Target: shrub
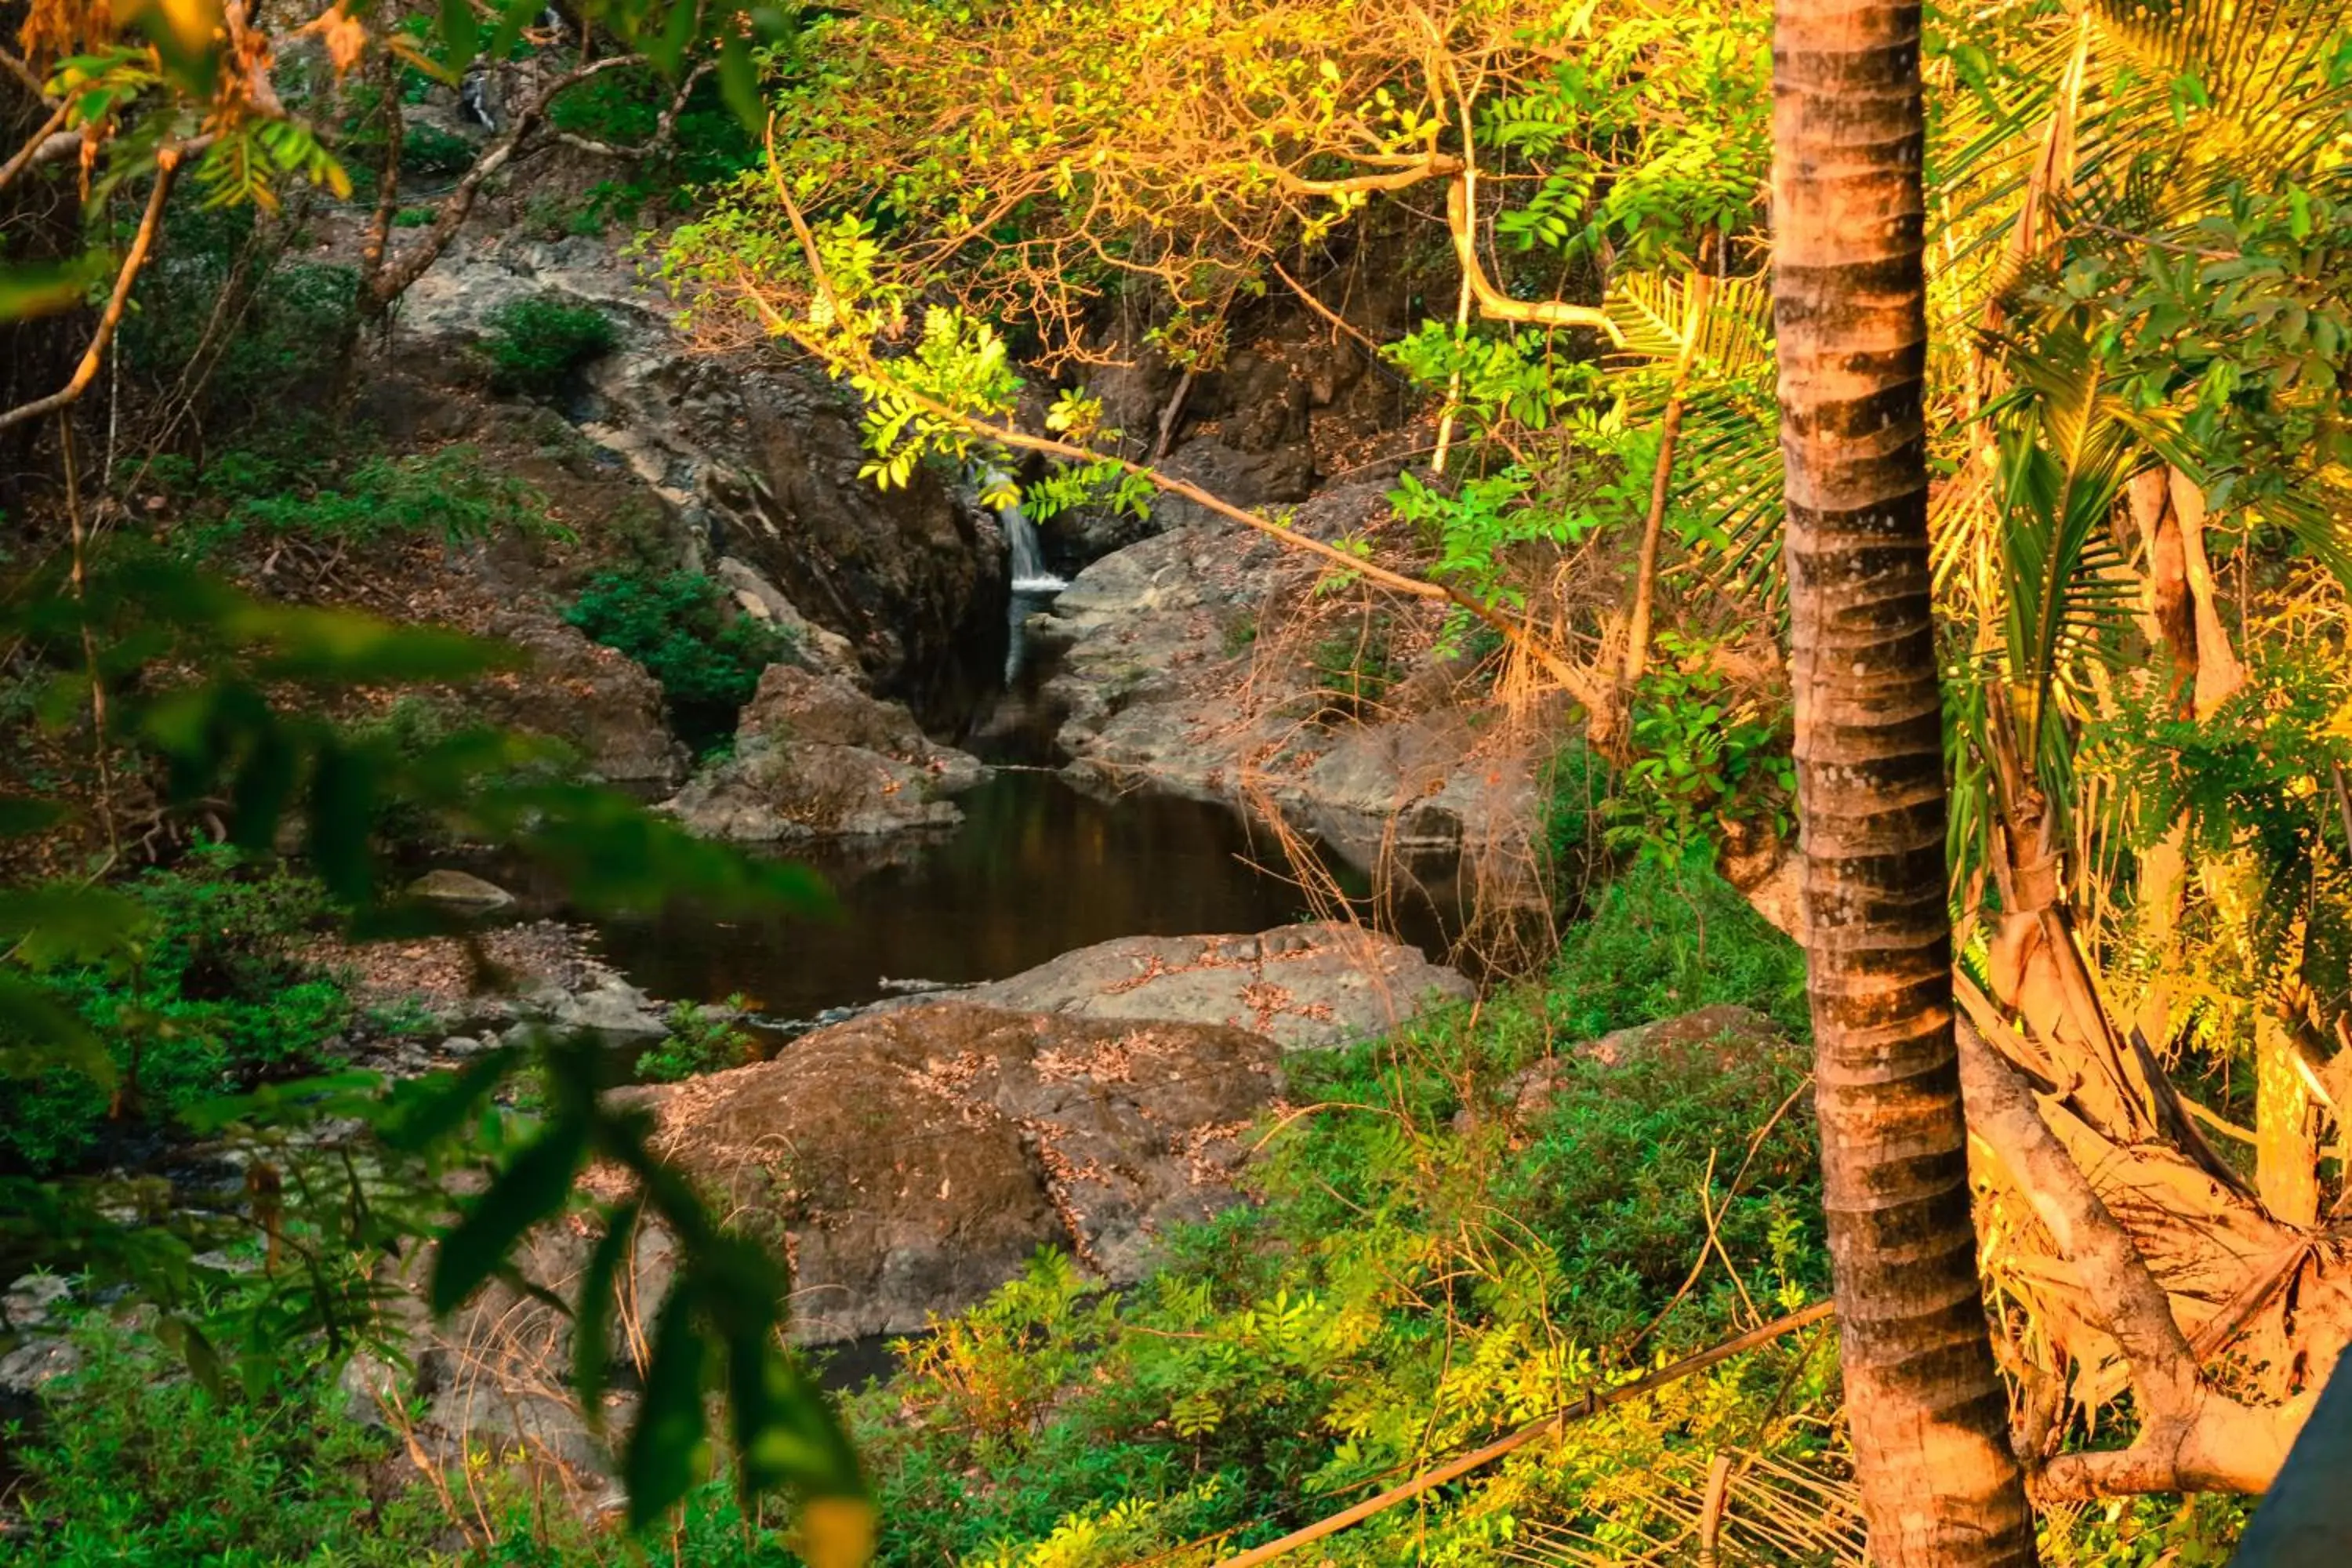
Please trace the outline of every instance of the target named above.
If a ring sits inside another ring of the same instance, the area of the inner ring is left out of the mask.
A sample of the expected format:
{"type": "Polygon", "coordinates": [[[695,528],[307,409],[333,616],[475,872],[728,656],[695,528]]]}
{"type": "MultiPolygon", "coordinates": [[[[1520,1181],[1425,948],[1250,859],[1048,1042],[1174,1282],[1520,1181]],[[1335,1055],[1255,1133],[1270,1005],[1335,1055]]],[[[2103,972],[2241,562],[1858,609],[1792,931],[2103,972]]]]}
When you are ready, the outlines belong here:
{"type": "Polygon", "coordinates": [[[1327,701],[1343,714],[1357,717],[1378,703],[1402,676],[1391,649],[1391,625],[1384,614],[1371,614],[1313,645],[1308,659],[1318,690],[1327,701]]]}
{"type": "Polygon", "coordinates": [[[458,445],[428,454],[365,458],[338,483],[319,483],[320,473],[262,454],[226,452],[191,481],[200,507],[210,500],[209,515],[184,526],[176,536],[180,549],[200,559],[215,558],[251,540],[304,539],[320,545],[364,545],[403,534],[436,537],[450,546],[480,542],[503,535],[567,537],[547,515],[543,499],[525,482],[490,470],[478,448],[458,445]]]}
{"type": "MultiPolygon", "coordinates": [[[[249,869],[230,851],[200,852],[177,869],[150,871],[123,886],[140,909],[140,928],[129,950],[110,961],[51,968],[37,978],[53,999],[80,1016],[104,1041],[127,1089],[123,1132],[166,1123],[217,1095],[260,1081],[313,1070],[331,1059],[331,1043],[352,1018],[352,1003],[342,983],[296,956],[299,939],[322,922],[326,905],[320,885],[280,868],[249,869]]],[[[47,1173],[73,1165],[91,1156],[106,1135],[110,1098],[94,1079],[77,1070],[58,1067],[16,1084],[9,1116],[0,1119],[0,1167],[47,1173]]]]}
{"type": "Polygon", "coordinates": [[[400,153],[401,170],[405,176],[445,177],[461,174],[471,167],[481,149],[466,138],[424,121],[411,121],[404,126],[400,153]]]}
{"type": "Polygon", "coordinates": [[[734,1026],[733,1019],[746,1005],[745,997],[730,996],[724,1012],[687,1002],[674,1005],[667,1018],[669,1032],[661,1043],[640,1055],[635,1064],[635,1074],[642,1082],[670,1082],[743,1065],[754,1057],[757,1042],[734,1026]]]}
{"type": "Polygon", "coordinates": [[[638,570],[602,573],[591,580],[563,618],[595,640],[638,662],[661,684],[674,731],[699,753],[707,753],[731,737],[740,711],[755,691],[763,668],[792,655],[792,638],[770,624],[729,612],[713,581],[699,574],[680,572],[659,576],[638,570]]]}
{"type": "Polygon", "coordinates": [[[370,1495],[369,1469],[396,1458],[396,1439],[345,1417],[346,1394],[324,1368],[303,1373],[261,1399],[213,1395],[172,1367],[153,1342],[93,1320],[75,1336],[83,1358],[80,1369],[43,1390],[48,1418],[29,1440],[10,1443],[23,1477],[7,1500],[20,1533],[9,1543],[24,1562],[81,1568],[109,1564],[298,1563],[397,1568],[429,1560],[447,1523],[428,1490],[414,1482],[381,1502],[370,1495]]]}
{"type": "Polygon", "coordinates": [[[509,302],[488,314],[484,346],[492,363],[495,384],[502,389],[542,395],[556,392],[586,363],[610,351],[618,340],[613,324],[603,312],[592,307],[567,304],[559,296],[546,295],[509,302]]]}

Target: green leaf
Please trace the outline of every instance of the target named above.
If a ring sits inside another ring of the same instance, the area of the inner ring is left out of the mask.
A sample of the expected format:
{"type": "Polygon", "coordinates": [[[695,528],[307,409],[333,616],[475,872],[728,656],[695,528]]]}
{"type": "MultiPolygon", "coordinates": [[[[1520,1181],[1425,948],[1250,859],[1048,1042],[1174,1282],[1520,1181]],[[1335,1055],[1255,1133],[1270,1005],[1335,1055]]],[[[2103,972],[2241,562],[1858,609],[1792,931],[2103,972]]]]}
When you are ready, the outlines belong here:
{"type": "Polygon", "coordinates": [[[439,31],[453,61],[469,61],[477,55],[479,39],[479,28],[470,0],[441,0],[439,10],[439,31]]]}
{"type": "Polygon", "coordinates": [[[111,1089],[117,1076],[113,1062],[96,1036],[81,1019],[37,985],[11,975],[0,973],[0,1036],[18,1043],[0,1045],[0,1078],[28,1077],[62,1065],[82,1073],[103,1089],[111,1089]]]}
{"type": "Polygon", "coordinates": [[[0,837],[24,836],[47,830],[67,816],[66,808],[58,802],[23,796],[0,795],[0,837]]]}
{"type": "Polygon", "coordinates": [[[629,1437],[622,1472],[628,1493],[630,1528],[641,1531],[656,1522],[688,1492],[703,1465],[705,1451],[704,1380],[706,1351],[692,1318],[696,1291],[690,1280],[681,1279],[672,1289],[658,1316],[638,1419],[629,1437]]]}
{"type": "Polygon", "coordinates": [[[36,971],[68,963],[98,963],[116,954],[152,928],[153,919],[144,906],[126,896],[101,889],[47,885],[0,890],[0,944],[11,944],[16,961],[36,971]]]}
{"type": "Polygon", "coordinates": [[[582,1277],[572,1331],[574,1356],[573,1391],[581,1410],[593,1429],[601,1430],[603,1420],[602,1397],[607,1382],[610,1331],[615,1303],[614,1279],[629,1251],[640,1214],[640,1205],[633,1200],[607,1212],[604,1229],[582,1277]]]}
{"type": "Polygon", "coordinates": [[[376,1132],[390,1148],[417,1153],[450,1136],[473,1117],[521,1057],[514,1047],[502,1047],[479,1056],[458,1070],[396,1083],[384,1110],[376,1122],[376,1132]]]}
{"type": "Polygon", "coordinates": [[[750,39],[740,30],[730,30],[725,37],[719,54],[717,71],[721,99],[748,130],[757,130],[764,121],[764,109],[758,93],[758,70],[751,51],[750,39]]]}
{"type": "Polygon", "coordinates": [[[532,1226],[560,1212],[587,1150],[588,1126],[583,1117],[569,1114],[551,1122],[538,1139],[519,1153],[440,1244],[431,1283],[430,1306],[435,1315],[445,1315],[461,1304],[499,1269],[508,1254],[532,1226]]]}
{"type": "Polygon", "coordinates": [[[362,904],[369,899],[373,885],[373,859],[369,838],[374,819],[377,776],[371,760],[338,744],[322,745],[313,770],[309,814],[310,861],[333,898],[349,904],[362,904]]]}
{"type": "Polygon", "coordinates": [[[0,322],[15,321],[72,309],[82,302],[91,286],[106,277],[111,268],[111,258],[100,250],[64,260],[16,263],[0,268],[0,322]]]}

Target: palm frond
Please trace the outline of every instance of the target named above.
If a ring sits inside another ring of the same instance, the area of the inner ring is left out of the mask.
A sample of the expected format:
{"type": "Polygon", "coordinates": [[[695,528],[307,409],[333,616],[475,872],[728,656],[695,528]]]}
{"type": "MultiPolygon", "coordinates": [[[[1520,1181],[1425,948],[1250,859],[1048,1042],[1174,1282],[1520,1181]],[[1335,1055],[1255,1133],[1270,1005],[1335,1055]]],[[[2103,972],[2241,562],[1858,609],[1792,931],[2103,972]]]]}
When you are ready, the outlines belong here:
{"type": "Polygon", "coordinates": [[[1695,1450],[1678,1453],[1623,1487],[1624,1500],[1603,1520],[1566,1522],[1527,1521],[1505,1553],[1512,1561],[1559,1568],[1615,1568],[1626,1563],[1677,1563],[1700,1562],[1703,1539],[1712,1536],[1713,1561],[1721,1568],[1860,1568],[1867,1561],[1857,1491],[1844,1470],[1816,1462],[1799,1463],[1766,1453],[1733,1452],[1719,1503],[1711,1506],[1707,1483],[1710,1457],[1695,1450]]]}

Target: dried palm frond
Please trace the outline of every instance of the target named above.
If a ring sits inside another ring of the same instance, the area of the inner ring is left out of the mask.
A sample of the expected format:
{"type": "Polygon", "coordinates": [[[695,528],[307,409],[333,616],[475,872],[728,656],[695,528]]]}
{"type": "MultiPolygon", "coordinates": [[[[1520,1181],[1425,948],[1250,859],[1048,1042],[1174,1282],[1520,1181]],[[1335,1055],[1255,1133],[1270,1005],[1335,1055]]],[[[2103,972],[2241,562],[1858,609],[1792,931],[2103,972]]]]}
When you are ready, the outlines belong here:
{"type": "Polygon", "coordinates": [[[1797,1462],[1766,1453],[1732,1451],[1715,1456],[1687,1449],[1634,1480],[1605,1519],[1583,1519],[1572,1524],[1527,1521],[1505,1554],[1513,1561],[1560,1568],[1598,1568],[1634,1563],[1703,1565],[1706,1568],[1858,1568],[1864,1563],[1864,1533],[1857,1490],[1843,1465],[1797,1462]]]}

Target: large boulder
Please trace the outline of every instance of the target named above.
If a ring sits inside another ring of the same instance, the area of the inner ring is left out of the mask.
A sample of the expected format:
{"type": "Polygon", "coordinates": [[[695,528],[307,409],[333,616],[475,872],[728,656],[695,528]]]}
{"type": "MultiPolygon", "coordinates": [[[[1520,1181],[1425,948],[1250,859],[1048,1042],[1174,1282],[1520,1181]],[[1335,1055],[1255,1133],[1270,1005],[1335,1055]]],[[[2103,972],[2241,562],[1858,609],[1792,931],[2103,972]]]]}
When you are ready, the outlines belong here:
{"type": "Polygon", "coordinates": [[[687,753],[667,730],[660,686],[641,666],[543,613],[518,611],[497,618],[489,631],[522,650],[528,662],[520,669],[494,674],[475,682],[466,694],[478,719],[498,726],[551,737],[571,746],[590,775],[617,786],[660,794],[675,788],[687,773],[687,753]]]}
{"type": "Polygon", "coordinates": [[[842,676],[781,664],[769,667],[740,721],[734,754],[689,784],[670,805],[681,820],[700,835],[747,842],[880,835],[911,828],[951,826],[961,818],[948,796],[980,783],[987,770],[969,754],[929,742],[904,706],[873,698],[842,676]]]}
{"type": "MultiPolygon", "coordinates": [[[[813,1346],[918,1330],[1015,1279],[1041,1247],[1058,1247],[1092,1278],[1127,1284],[1147,1273],[1159,1233],[1231,1205],[1245,1129],[1282,1090],[1278,1047],[1260,1035],[1215,1026],[1118,1023],[945,1004],[861,1018],[807,1037],[777,1059],[669,1085],[623,1091],[654,1114],[656,1142],[741,1230],[780,1249],[793,1265],[794,1339],[813,1346]]],[[[413,1373],[362,1354],[345,1378],[361,1415],[395,1426],[418,1450],[450,1463],[486,1445],[518,1447],[587,1498],[611,1498],[612,1457],[567,1396],[572,1321],[514,1282],[495,1281],[438,1325],[423,1308],[431,1255],[420,1249],[391,1269],[389,1312],[407,1326],[413,1373]]],[[[605,1430],[625,1430],[646,1327],[676,1275],[674,1242],[656,1224],[640,1223],[617,1284],[621,1306],[606,1351],[620,1373],[606,1394],[605,1430]]],[[[534,1229],[515,1258],[523,1279],[569,1298],[599,1237],[594,1226],[576,1218],[534,1229]]],[[[599,1166],[587,1179],[597,1189],[615,1174],[599,1166]]]]}
{"type": "Polygon", "coordinates": [[[1280,1090],[1279,1049],[1263,1035],[1218,1025],[1119,1021],[1007,1011],[959,1001],[872,1014],[812,1035],[772,1061],[637,1092],[656,1118],[656,1148],[694,1175],[744,1223],[774,1228],[794,1258],[796,1337],[814,1343],[908,1330],[972,1303],[1013,1278],[1041,1247],[1060,1247],[1097,1277],[1125,1283],[1143,1276],[1157,1236],[1171,1225],[1205,1217],[1234,1200],[1229,1178],[1243,1154],[1237,1137],[1280,1090]]]}
{"type": "Polygon", "coordinates": [[[1286,926],[1259,934],[1121,938],[1076,950],[1011,978],[958,991],[958,1000],[1011,1008],[1107,1020],[1165,1020],[1245,1028],[1271,1038],[1286,1049],[1330,1047],[1385,1033],[1434,1005],[1475,998],[1475,987],[1457,971],[1432,963],[1417,949],[1359,927],[1336,922],[1286,926]]]}

